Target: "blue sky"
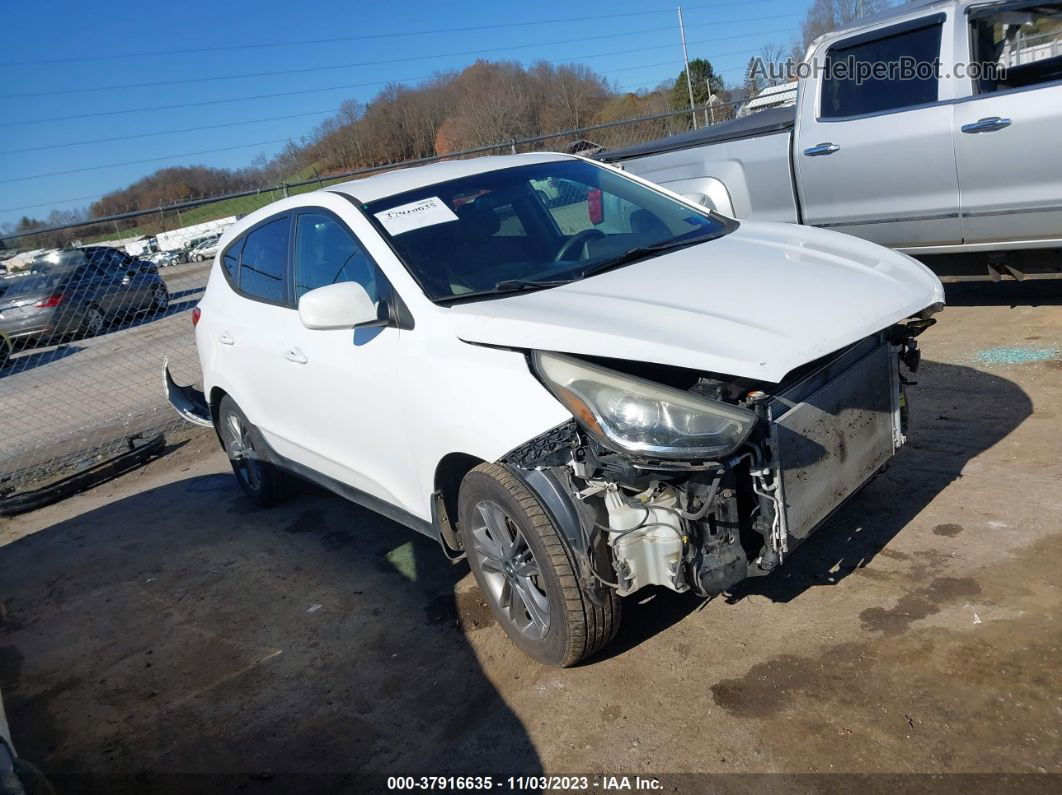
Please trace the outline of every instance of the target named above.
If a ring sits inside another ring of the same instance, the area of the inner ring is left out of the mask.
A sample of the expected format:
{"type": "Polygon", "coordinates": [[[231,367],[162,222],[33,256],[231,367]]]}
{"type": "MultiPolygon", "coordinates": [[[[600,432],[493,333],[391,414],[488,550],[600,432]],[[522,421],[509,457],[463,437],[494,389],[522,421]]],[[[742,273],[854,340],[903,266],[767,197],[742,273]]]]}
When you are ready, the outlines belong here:
{"type": "MultiPolygon", "coordinates": [[[[258,153],[275,154],[284,140],[304,134],[350,97],[368,101],[388,80],[414,83],[434,72],[463,67],[478,58],[586,63],[621,89],[637,90],[674,77],[682,68],[674,2],[622,0],[590,5],[551,0],[522,4],[476,1],[383,3],[246,1],[149,3],[118,0],[95,3],[57,1],[6,4],[4,49],[0,52],[3,103],[0,118],[0,222],[85,206],[97,197],[166,165],[244,166],[258,153]],[[601,19],[512,25],[593,16],[601,19]],[[142,137],[94,143],[79,142],[133,135],[142,137]],[[505,24],[488,30],[439,30],[505,24]],[[152,162],[97,168],[150,158],[152,162]],[[232,125],[203,130],[181,131],[211,125],[232,125]],[[346,41],[320,40],[374,36],[346,41]],[[255,121],[284,115],[292,118],[255,121]]],[[[693,0],[684,6],[690,57],[708,57],[730,83],[740,82],[746,60],[767,43],[792,44],[810,0],[693,0]]]]}

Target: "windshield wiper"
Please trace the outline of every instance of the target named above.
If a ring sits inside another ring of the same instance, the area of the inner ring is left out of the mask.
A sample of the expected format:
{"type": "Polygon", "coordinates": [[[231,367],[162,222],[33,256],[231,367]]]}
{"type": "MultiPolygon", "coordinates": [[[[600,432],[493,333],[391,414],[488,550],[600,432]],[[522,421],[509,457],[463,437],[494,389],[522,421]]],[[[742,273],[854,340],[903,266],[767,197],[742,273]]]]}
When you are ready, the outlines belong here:
{"type": "Polygon", "coordinates": [[[495,284],[494,287],[451,295],[437,300],[437,303],[444,303],[448,304],[481,297],[545,289],[570,283],[574,279],[568,279],[547,281],[511,279],[501,281],[495,284]]]}
{"type": "Polygon", "coordinates": [[[668,252],[691,246],[718,237],[714,234],[709,234],[686,239],[678,238],[651,245],[632,248],[613,258],[597,264],[582,271],[576,278],[581,279],[624,266],[668,252]]]}

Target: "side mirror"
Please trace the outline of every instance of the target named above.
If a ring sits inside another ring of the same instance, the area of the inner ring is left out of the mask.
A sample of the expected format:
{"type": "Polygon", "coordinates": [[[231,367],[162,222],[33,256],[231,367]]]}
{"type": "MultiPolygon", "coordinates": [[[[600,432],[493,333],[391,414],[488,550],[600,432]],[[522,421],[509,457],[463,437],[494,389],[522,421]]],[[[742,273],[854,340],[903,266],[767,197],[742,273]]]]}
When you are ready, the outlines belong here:
{"type": "Polygon", "coordinates": [[[380,320],[376,303],[374,303],[363,286],[355,282],[340,282],[315,289],[305,293],[298,301],[298,311],[301,322],[307,329],[348,329],[352,328],[387,325],[387,320],[380,320]]]}

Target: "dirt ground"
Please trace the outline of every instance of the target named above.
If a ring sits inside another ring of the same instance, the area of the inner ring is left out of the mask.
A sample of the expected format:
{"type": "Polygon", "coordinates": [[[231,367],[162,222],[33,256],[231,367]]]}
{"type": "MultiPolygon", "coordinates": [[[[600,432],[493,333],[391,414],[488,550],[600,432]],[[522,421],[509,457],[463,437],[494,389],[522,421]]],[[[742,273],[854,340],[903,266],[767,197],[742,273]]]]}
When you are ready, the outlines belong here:
{"type": "MultiPolygon", "coordinates": [[[[591,789],[605,789],[604,774],[661,775],[668,791],[777,789],[779,778],[684,776],[705,773],[896,774],[901,777],[859,779],[870,790],[905,782],[948,789],[1057,791],[1062,785],[1062,592],[1062,283],[949,287],[949,308],[921,339],[925,362],[910,393],[914,413],[908,443],[891,466],[791,557],[780,571],[709,603],[663,591],[628,600],[620,637],[605,653],[572,670],[545,669],[513,650],[477,593],[466,565],[448,563],[433,542],[314,488],[275,510],[257,511],[239,493],[212,436],[191,433],[150,466],[63,503],[0,524],[0,595],[7,613],[0,638],[0,679],[17,748],[59,781],[61,791],[362,791],[383,786],[389,774],[590,774],[591,789]],[[996,774],[963,778],[903,778],[911,774],[996,774]]],[[[853,780],[825,777],[784,780],[801,791],[853,780]]]]}

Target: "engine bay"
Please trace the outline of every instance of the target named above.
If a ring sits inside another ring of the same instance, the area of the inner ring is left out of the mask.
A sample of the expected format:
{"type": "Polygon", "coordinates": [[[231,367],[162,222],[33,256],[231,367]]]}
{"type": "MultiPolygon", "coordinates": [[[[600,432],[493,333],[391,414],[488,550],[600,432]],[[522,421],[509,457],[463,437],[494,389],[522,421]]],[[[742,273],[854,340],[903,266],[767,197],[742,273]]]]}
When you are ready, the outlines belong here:
{"type": "Polygon", "coordinates": [[[770,384],[658,365],[598,360],[593,363],[755,412],[756,424],[738,449],[712,459],[667,460],[618,450],[588,433],[574,418],[510,452],[501,461],[517,470],[541,494],[552,493],[554,514],[568,513],[560,519],[580,560],[583,585],[589,592],[610,587],[623,597],[651,585],[707,597],[721,594],[745,578],[769,574],[838,507],[882,469],[904,441],[907,413],[904,370],[914,373],[920,360],[915,337],[935,321],[920,317],[899,324],[795,370],[780,383],[770,384]],[[560,506],[557,497],[564,494],[575,507],[573,513],[560,506]]]}

